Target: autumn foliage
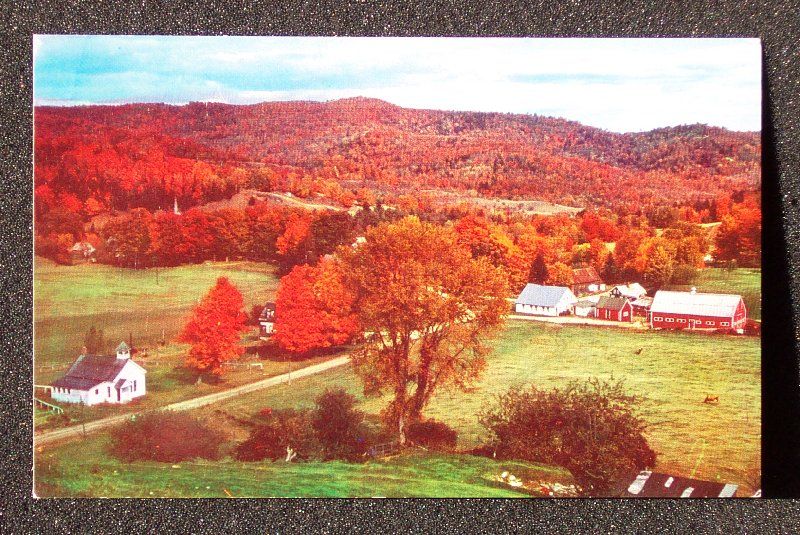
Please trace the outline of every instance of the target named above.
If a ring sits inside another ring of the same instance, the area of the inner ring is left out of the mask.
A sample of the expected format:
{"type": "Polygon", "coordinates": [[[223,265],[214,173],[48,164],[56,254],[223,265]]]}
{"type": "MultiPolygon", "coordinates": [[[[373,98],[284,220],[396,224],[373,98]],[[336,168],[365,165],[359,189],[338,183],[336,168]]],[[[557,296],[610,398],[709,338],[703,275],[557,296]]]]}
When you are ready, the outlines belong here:
{"type": "Polygon", "coordinates": [[[186,359],[186,366],[202,375],[218,378],[223,374],[222,364],[240,356],[244,350],[238,343],[240,334],[245,325],[246,315],[243,311],[243,299],[241,294],[226,277],[220,277],[215,284],[194,309],[191,317],[180,336],[180,340],[192,344],[186,359]]]}
{"type": "Polygon", "coordinates": [[[343,344],[349,341],[358,330],[358,320],[352,309],[354,299],[348,288],[344,286],[342,279],[341,265],[333,259],[323,260],[318,266],[299,265],[281,279],[276,298],[276,318],[274,340],[283,348],[295,354],[306,354],[313,351],[343,344]]]}

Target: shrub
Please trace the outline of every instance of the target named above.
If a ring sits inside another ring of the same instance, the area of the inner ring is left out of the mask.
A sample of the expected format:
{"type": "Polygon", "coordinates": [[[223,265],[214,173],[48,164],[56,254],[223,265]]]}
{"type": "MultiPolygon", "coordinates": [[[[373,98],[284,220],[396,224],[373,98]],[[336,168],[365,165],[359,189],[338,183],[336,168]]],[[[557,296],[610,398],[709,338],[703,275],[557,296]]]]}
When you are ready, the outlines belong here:
{"type": "Polygon", "coordinates": [[[137,416],[112,432],[113,440],[111,450],[113,455],[124,461],[149,460],[164,462],[176,462],[198,458],[210,459],[214,460],[219,458],[219,449],[224,439],[221,434],[205,425],[202,421],[187,414],[166,411],[148,413],[137,416]]]}
{"type": "Polygon", "coordinates": [[[451,450],[455,448],[458,436],[457,432],[444,423],[434,420],[427,420],[420,422],[416,422],[410,425],[407,432],[407,437],[412,443],[436,450],[451,450]]]}
{"type": "Polygon", "coordinates": [[[586,492],[601,494],[632,471],[645,469],[655,464],[656,455],[644,438],[645,422],[636,414],[640,399],[626,394],[621,381],[602,381],[596,378],[583,382],[573,382],[563,389],[542,390],[532,386],[528,389],[514,388],[499,397],[498,406],[480,415],[481,423],[492,432],[492,446],[498,457],[518,459],[562,466],[569,470],[586,492]]]}
{"type": "Polygon", "coordinates": [[[269,411],[262,409],[259,414],[266,422],[256,426],[247,440],[237,446],[234,455],[236,459],[246,461],[273,460],[286,459],[288,447],[297,453],[297,458],[304,459],[314,456],[319,453],[319,446],[311,429],[310,422],[310,415],[308,411],[284,410],[277,410],[269,411]]]}
{"type": "Polygon", "coordinates": [[[363,424],[364,416],[362,412],[354,408],[355,398],[342,389],[326,391],[316,399],[316,407],[312,416],[312,426],[322,447],[323,454],[326,459],[338,459],[355,460],[366,451],[366,438],[363,424]]]}

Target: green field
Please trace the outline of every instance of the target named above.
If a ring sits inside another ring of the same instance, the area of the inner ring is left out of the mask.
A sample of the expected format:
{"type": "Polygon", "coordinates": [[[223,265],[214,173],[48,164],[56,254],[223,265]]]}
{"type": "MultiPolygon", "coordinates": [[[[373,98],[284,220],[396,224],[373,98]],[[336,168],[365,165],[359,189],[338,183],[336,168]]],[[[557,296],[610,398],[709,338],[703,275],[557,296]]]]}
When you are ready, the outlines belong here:
{"type": "Polygon", "coordinates": [[[177,465],[151,462],[122,463],[106,455],[107,438],[95,438],[90,441],[67,444],[55,450],[46,450],[36,454],[36,494],[41,496],[144,497],[285,497],[522,497],[528,496],[492,480],[504,470],[524,479],[548,482],[571,482],[570,476],[561,470],[535,464],[510,461],[498,461],[482,457],[414,452],[359,464],[340,462],[310,463],[211,461],[184,462],[177,465]]]}
{"type": "MultiPolygon", "coordinates": [[[[445,421],[458,430],[460,447],[471,448],[481,443],[486,435],[477,418],[478,412],[511,385],[532,383],[543,387],[562,386],[569,381],[593,376],[623,378],[631,392],[644,397],[643,414],[651,426],[648,433],[652,447],[659,452],[658,469],[702,478],[743,483],[748,471],[760,467],[760,338],[717,335],[567,326],[535,322],[510,322],[508,328],[499,339],[485,374],[475,393],[467,394],[444,392],[435,397],[425,415],[445,421]],[[720,396],[720,404],[715,406],[702,403],[707,394],[720,396]],[[633,353],[641,348],[640,356],[633,353]]],[[[275,408],[311,406],[316,395],[328,388],[341,386],[360,398],[362,410],[375,414],[386,400],[362,398],[360,383],[350,369],[338,369],[222,403],[216,407],[238,415],[249,415],[266,406],[275,408]]]]}
{"type": "Polygon", "coordinates": [[[761,270],[756,268],[738,268],[731,270],[720,268],[707,268],[698,271],[697,277],[693,283],[688,285],[671,285],[664,289],[688,291],[695,286],[699,292],[720,293],[729,293],[742,295],[744,301],[748,311],[748,317],[757,320],[761,320],[761,270]]]}
{"type": "Polygon", "coordinates": [[[122,340],[132,336],[136,347],[155,346],[164,336],[171,341],[183,326],[191,309],[221,275],[229,277],[243,295],[247,313],[252,305],[272,300],[277,288],[277,278],[271,265],[252,262],[217,262],[166,268],[136,270],[97,264],[83,264],[72,266],[60,266],[37,256],[34,268],[34,318],[36,379],[40,381],[40,370],[55,365],[69,365],[79,354],[86,333],[92,325],[103,329],[109,352],[122,340]]]}

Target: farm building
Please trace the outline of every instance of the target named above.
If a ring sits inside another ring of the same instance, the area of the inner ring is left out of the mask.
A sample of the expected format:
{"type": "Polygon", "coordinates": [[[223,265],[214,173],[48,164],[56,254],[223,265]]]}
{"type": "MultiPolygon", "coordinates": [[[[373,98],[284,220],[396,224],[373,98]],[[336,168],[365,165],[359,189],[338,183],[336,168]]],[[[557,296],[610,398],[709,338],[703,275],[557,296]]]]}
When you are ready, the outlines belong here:
{"type": "Polygon", "coordinates": [[[601,296],[596,307],[595,318],[623,322],[631,322],[633,315],[633,307],[629,299],[622,297],[601,296]]]}
{"type": "Polygon", "coordinates": [[[554,286],[545,286],[532,283],[528,283],[515,301],[515,309],[517,313],[545,316],[558,316],[568,313],[578,301],[578,300],[570,289],[566,287],[554,286]]]}
{"type": "Polygon", "coordinates": [[[643,296],[637,299],[636,299],[631,302],[633,309],[635,315],[647,316],[652,305],[653,297],[643,296]]]}
{"type": "Polygon", "coordinates": [[[613,288],[610,293],[612,297],[624,297],[631,300],[635,300],[647,295],[647,290],[638,283],[632,283],[627,285],[618,285],[613,288]]]}
{"type": "Polygon", "coordinates": [[[596,270],[592,267],[572,268],[573,282],[570,288],[575,295],[582,295],[606,290],[606,286],[599,276],[596,270]]]}
{"type": "Polygon", "coordinates": [[[573,312],[576,316],[585,317],[593,317],[597,306],[597,302],[590,300],[586,299],[582,299],[575,304],[573,308],[573,312]]]}
{"type": "Polygon", "coordinates": [[[261,338],[267,338],[273,334],[275,318],[275,303],[267,302],[263,308],[258,320],[260,327],[260,334],[261,338]]]}
{"type": "Polygon", "coordinates": [[[747,319],[747,311],[741,295],[725,294],[699,293],[693,288],[691,292],[665,291],[658,291],[655,295],[650,310],[650,324],[652,328],[673,329],[731,329],[741,333],[744,329],[747,319]]]}
{"type": "Polygon", "coordinates": [[[635,476],[623,482],[614,494],[620,497],[665,498],[724,498],[735,497],[738,488],[737,484],[714,482],[694,479],[647,471],[642,471],[635,476]]]}
{"type": "Polygon", "coordinates": [[[52,396],[54,400],[69,403],[83,403],[87,405],[95,405],[101,403],[125,403],[146,394],[146,370],[130,358],[130,347],[124,341],[116,348],[116,355],[101,356],[81,354],[65,375],[52,383],[52,396]]]}
{"type": "Polygon", "coordinates": [[[70,257],[74,263],[81,262],[94,261],[94,257],[96,250],[94,246],[87,241],[81,241],[75,243],[69,250],[70,257]]]}

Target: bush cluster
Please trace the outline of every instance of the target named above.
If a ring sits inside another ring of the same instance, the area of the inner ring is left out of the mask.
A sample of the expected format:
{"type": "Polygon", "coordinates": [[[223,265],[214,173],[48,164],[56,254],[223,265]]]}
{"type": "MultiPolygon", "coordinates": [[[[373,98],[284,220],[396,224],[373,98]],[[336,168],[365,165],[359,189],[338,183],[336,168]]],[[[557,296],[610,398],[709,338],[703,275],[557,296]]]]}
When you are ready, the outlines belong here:
{"type": "Polygon", "coordinates": [[[220,457],[220,447],[224,440],[224,435],[210,428],[200,420],[187,414],[167,411],[159,411],[137,416],[116,429],[112,433],[111,453],[118,458],[127,462],[145,460],[164,462],[177,462],[200,458],[214,460],[220,457]]]}

